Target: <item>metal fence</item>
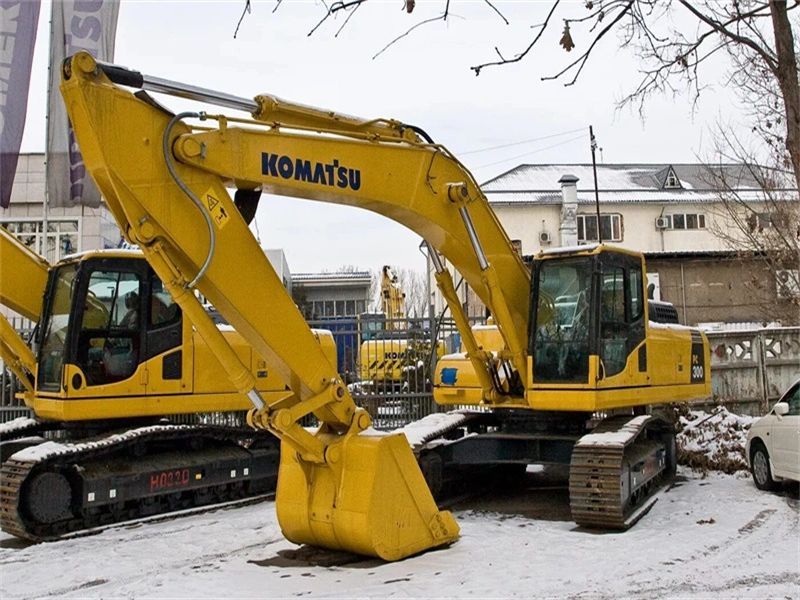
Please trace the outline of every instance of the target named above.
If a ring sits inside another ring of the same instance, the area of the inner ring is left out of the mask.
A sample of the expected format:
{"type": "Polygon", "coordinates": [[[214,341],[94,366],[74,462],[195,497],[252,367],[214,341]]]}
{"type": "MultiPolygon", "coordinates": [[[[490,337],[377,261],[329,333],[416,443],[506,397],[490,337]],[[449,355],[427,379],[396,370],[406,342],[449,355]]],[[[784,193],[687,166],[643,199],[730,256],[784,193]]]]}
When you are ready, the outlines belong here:
{"type": "Polygon", "coordinates": [[[351,318],[326,318],[309,321],[310,327],[332,331],[337,347],[337,368],[347,384],[357,405],[368,410],[376,429],[392,430],[432,413],[442,410],[433,400],[432,381],[438,357],[460,350],[460,337],[452,319],[424,319],[420,318],[386,319],[373,315],[351,318]]]}
{"type": "MultiPolygon", "coordinates": [[[[17,395],[24,392],[24,388],[16,376],[0,360],[0,424],[21,417],[32,417],[32,411],[26,407],[22,398],[17,395]]],[[[8,317],[8,321],[26,342],[32,337],[35,324],[30,320],[18,317],[8,317]]]]}

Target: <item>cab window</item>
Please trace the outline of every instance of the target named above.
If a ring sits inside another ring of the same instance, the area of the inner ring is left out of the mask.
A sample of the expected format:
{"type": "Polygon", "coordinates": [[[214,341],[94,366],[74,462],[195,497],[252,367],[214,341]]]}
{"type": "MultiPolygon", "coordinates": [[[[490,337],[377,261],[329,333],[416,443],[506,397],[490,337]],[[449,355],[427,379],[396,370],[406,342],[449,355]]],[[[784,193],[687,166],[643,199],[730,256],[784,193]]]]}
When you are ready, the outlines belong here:
{"type": "Polygon", "coordinates": [[[107,270],[95,270],[90,275],[83,308],[76,363],[84,373],[89,386],[100,385],[128,378],[134,373],[139,363],[139,351],[141,343],[140,325],[142,316],[141,291],[141,281],[139,273],[107,270]]]}
{"type": "Polygon", "coordinates": [[[628,325],[625,308],[625,270],[620,267],[606,267],[603,271],[601,305],[600,349],[606,376],[618,374],[624,369],[627,359],[627,349],[628,325]]]}

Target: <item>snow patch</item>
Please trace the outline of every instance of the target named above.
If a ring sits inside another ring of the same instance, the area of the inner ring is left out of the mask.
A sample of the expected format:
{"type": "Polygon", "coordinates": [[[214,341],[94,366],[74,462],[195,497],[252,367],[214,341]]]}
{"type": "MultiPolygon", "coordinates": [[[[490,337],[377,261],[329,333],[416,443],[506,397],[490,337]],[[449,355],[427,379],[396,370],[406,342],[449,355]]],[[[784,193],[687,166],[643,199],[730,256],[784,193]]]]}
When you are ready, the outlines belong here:
{"type": "Polygon", "coordinates": [[[709,413],[702,411],[684,409],[679,417],[679,432],[676,439],[679,463],[704,472],[713,470],[731,474],[748,469],[745,453],[745,447],[750,426],[759,418],[733,414],[723,406],[717,406],[709,413]]]}
{"type": "Polygon", "coordinates": [[[15,432],[16,430],[23,429],[28,427],[35,426],[37,422],[35,420],[28,417],[20,417],[13,420],[0,424],[0,437],[15,432]]]}

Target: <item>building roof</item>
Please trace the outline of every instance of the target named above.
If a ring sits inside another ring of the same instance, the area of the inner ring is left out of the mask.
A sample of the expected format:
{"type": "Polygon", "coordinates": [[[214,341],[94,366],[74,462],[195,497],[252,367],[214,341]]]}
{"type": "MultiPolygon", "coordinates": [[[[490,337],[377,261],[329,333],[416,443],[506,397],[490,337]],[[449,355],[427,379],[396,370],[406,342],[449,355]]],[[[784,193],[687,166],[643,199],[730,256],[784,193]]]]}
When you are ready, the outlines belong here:
{"type": "MultiPolygon", "coordinates": [[[[713,167],[701,164],[597,164],[598,197],[601,203],[694,203],[719,201],[718,182],[723,181],[744,200],[753,201],[764,200],[763,187],[759,180],[773,181],[776,190],[793,191],[793,180],[785,172],[739,164],[722,165],[713,167]]],[[[578,204],[595,203],[593,166],[589,164],[523,164],[484,183],[481,187],[491,204],[562,204],[561,179],[577,179],[578,204]]]]}
{"type": "Polygon", "coordinates": [[[292,279],[293,283],[308,285],[322,284],[327,285],[362,285],[371,283],[371,274],[367,271],[356,271],[352,272],[316,273],[292,273],[292,279]]]}

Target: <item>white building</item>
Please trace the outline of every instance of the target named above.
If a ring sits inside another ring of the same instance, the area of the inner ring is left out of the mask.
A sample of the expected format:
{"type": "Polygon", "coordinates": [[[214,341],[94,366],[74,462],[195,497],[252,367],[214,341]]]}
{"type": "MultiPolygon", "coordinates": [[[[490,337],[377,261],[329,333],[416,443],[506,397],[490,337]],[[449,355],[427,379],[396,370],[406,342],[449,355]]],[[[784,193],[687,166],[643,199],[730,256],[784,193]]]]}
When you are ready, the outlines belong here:
{"type": "MultiPolygon", "coordinates": [[[[510,237],[521,241],[523,254],[534,254],[541,249],[597,241],[597,203],[600,207],[602,241],[643,252],[711,251],[730,250],[718,234],[719,228],[728,229],[727,216],[719,189],[719,178],[702,164],[597,164],[597,193],[596,195],[592,164],[534,165],[519,166],[484,183],[482,189],[510,237]],[[573,230],[576,238],[568,239],[573,230]]],[[[726,182],[739,197],[754,203],[764,203],[762,185],[741,165],[722,166],[726,182]]],[[[765,207],[761,213],[770,211],[765,207]]]]}
{"type": "Polygon", "coordinates": [[[20,154],[8,208],[0,208],[0,224],[21,239],[29,247],[52,263],[68,254],[83,250],[113,248],[118,246],[121,240],[120,231],[111,213],[103,203],[97,209],[80,205],[69,208],[48,208],[46,216],[44,207],[45,189],[45,155],[41,153],[20,154]]]}

